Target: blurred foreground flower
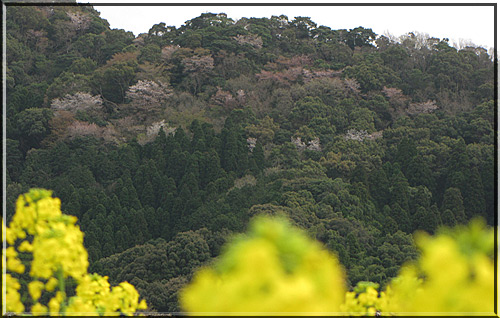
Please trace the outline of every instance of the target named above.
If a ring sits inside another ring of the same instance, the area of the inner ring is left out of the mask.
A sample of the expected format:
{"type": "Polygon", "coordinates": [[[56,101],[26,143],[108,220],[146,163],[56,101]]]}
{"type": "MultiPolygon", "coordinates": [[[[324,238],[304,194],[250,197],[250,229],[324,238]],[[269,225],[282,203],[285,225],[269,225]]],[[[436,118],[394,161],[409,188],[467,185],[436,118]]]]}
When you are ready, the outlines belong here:
{"type": "Polygon", "coordinates": [[[477,218],[465,226],[458,226],[452,229],[442,228],[434,238],[424,233],[416,233],[416,242],[422,254],[417,261],[403,265],[399,274],[382,293],[377,291],[378,284],[367,282],[359,282],[352,292],[345,292],[343,271],[335,257],[299,230],[294,228],[285,219],[260,217],[254,220],[247,235],[241,236],[227,246],[225,251],[212,267],[203,268],[194,277],[192,283],[181,292],[180,300],[182,308],[193,314],[304,314],[365,316],[422,315],[493,315],[494,293],[493,251],[494,245],[493,231],[477,218]]]}
{"type": "Polygon", "coordinates": [[[192,283],[182,291],[180,298],[181,306],[188,312],[208,314],[243,314],[270,314],[274,313],[303,314],[330,314],[338,312],[345,294],[344,273],[335,256],[320,246],[320,244],[308,238],[305,233],[293,227],[285,219],[260,217],[254,220],[247,235],[241,235],[229,245],[213,267],[201,269],[195,276],[192,283]]]}
{"type": "Polygon", "coordinates": [[[386,297],[387,306],[383,310],[386,314],[411,315],[445,315],[453,313],[468,315],[494,315],[494,267],[493,260],[494,238],[493,229],[487,228],[481,219],[474,219],[467,226],[463,225],[451,229],[443,227],[434,238],[425,233],[417,233],[416,242],[422,253],[417,262],[403,266],[398,277],[393,280],[382,297],[386,297]]]}

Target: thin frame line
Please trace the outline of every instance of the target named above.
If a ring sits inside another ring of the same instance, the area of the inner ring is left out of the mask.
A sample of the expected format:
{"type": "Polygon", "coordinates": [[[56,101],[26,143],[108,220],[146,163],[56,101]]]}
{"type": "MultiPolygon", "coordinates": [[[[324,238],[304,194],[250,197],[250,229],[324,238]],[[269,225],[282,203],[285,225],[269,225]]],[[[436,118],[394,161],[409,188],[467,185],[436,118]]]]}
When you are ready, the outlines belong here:
{"type": "Polygon", "coordinates": [[[425,6],[492,6],[496,7],[496,3],[347,3],[275,3],[220,3],[216,2],[210,3],[202,3],[198,2],[194,3],[184,3],[180,2],[174,3],[112,3],[108,2],[104,3],[85,2],[71,3],[64,3],[36,2],[22,3],[8,2],[3,5],[10,6],[43,6],[47,5],[52,6],[286,6],[290,7],[303,6],[351,6],[355,7],[364,6],[374,6],[378,7],[385,6],[416,6],[420,7],[425,6]]]}
{"type": "MultiPolygon", "coordinates": [[[[2,40],[3,44],[2,53],[2,78],[4,79],[2,82],[2,105],[3,103],[2,112],[3,116],[2,121],[2,171],[3,172],[2,179],[2,195],[4,199],[2,201],[2,222],[7,222],[6,213],[6,200],[7,196],[6,191],[6,176],[7,154],[7,149],[6,142],[7,138],[6,131],[6,107],[7,109],[6,100],[7,93],[6,86],[6,71],[7,67],[6,42],[6,7],[4,3],[2,3],[2,40]]],[[[2,268],[2,315],[6,315],[6,268],[2,268]]],[[[7,248],[6,235],[5,231],[2,231],[2,247],[4,251],[7,248]]],[[[2,252],[2,258],[6,265],[6,255],[2,252]]]]}
{"type": "MultiPolygon", "coordinates": [[[[494,110],[496,119],[494,123],[495,148],[494,159],[495,163],[494,168],[494,175],[496,188],[494,201],[496,210],[498,207],[498,100],[498,69],[497,46],[497,3],[98,3],[88,2],[68,3],[32,2],[26,3],[4,2],[2,5],[2,26],[3,30],[2,35],[4,44],[6,43],[6,7],[11,6],[167,6],[253,6],[291,6],[295,7],[300,6],[327,6],[331,7],[340,6],[350,6],[354,7],[363,6],[381,7],[388,6],[396,6],[407,7],[412,6],[419,7],[428,6],[432,7],[441,6],[458,6],[462,7],[471,6],[494,6],[494,50],[493,54],[494,58],[494,110]]],[[[3,175],[2,179],[3,191],[3,197],[6,198],[6,141],[7,137],[6,132],[6,81],[4,80],[2,86],[3,90],[2,97],[3,103],[2,134],[3,146],[2,167],[3,175]]],[[[495,245],[494,254],[494,261],[495,265],[494,276],[494,313],[498,315],[497,292],[497,283],[498,241],[498,214],[494,213],[494,241],[495,245]]],[[[4,293],[6,293],[5,282],[2,278],[2,309],[3,316],[5,313],[5,304],[6,298],[4,293]]],[[[3,54],[2,63],[3,68],[2,75],[6,79],[6,44],[2,50],[3,54]]],[[[6,201],[2,201],[4,223],[6,220],[6,201]]],[[[2,247],[6,248],[6,242],[4,238],[2,247]]],[[[5,232],[1,234],[5,237],[5,232]]]]}
{"type": "Polygon", "coordinates": [[[495,142],[494,146],[495,150],[494,155],[494,178],[496,182],[494,182],[495,187],[494,196],[494,205],[496,210],[494,214],[494,267],[494,313],[498,315],[498,244],[498,184],[499,179],[498,176],[498,122],[498,67],[497,44],[498,31],[497,14],[497,5],[495,2],[494,7],[494,50],[493,54],[494,58],[494,98],[494,112],[495,116],[494,129],[494,134],[495,142]]]}

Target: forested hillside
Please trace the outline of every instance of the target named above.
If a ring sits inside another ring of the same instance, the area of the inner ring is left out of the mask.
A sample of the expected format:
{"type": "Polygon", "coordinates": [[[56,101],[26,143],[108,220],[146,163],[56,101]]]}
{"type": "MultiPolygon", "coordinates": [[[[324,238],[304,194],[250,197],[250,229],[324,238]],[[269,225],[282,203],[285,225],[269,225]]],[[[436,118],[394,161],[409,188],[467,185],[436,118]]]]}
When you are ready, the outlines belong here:
{"type": "Polygon", "coordinates": [[[136,286],[152,310],[163,312],[180,311],[176,293],[190,280],[195,269],[214,260],[229,237],[245,230],[251,217],[261,214],[282,214],[338,255],[352,287],[359,281],[371,281],[385,286],[404,262],[418,256],[411,234],[420,229],[432,233],[441,225],[463,224],[480,215],[492,226],[495,209],[494,63],[483,47],[468,47],[458,50],[444,40],[412,32],[395,40],[374,33],[371,29],[333,30],[304,17],[243,18],[236,21],[222,13],[205,13],[177,28],[161,23],[137,37],[123,30],[112,29],[91,6],[8,6],[6,14],[7,88],[7,220],[13,215],[16,197],[34,187],[50,188],[61,199],[63,212],[77,216],[89,254],[90,270],[109,277],[113,284],[125,280],[136,286]]]}

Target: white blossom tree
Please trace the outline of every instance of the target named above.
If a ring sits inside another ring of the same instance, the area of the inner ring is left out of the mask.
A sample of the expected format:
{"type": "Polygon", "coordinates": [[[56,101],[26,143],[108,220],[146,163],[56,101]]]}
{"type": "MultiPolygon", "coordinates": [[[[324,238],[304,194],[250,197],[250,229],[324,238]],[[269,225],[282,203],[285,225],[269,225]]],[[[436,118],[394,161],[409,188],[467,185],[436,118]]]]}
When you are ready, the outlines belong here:
{"type": "Polygon", "coordinates": [[[349,140],[364,141],[369,136],[366,130],[361,130],[349,129],[344,136],[345,140],[349,140]]]}
{"type": "Polygon", "coordinates": [[[248,34],[250,35],[237,35],[236,37],[232,37],[241,45],[248,44],[258,49],[262,48],[263,42],[262,38],[260,36],[252,34],[248,34]]]}
{"type": "Polygon", "coordinates": [[[138,105],[147,107],[161,104],[171,95],[172,91],[167,85],[161,82],[158,83],[153,81],[147,80],[140,80],[134,85],[129,87],[128,91],[126,93],[126,97],[131,100],[131,102],[138,105]]]}
{"type": "Polygon", "coordinates": [[[52,100],[51,107],[52,109],[57,111],[62,110],[73,112],[75,112],[79,110],[84,111],[98,111],[102,109],[103,105],[103,99],[99,96],[93,96],[88,93],[78,92],[74,94],[67,94],[65,97],[52,100]]]}
{"type": "Polygon", "coordinates": [[[169,96],[171,96],[172,92],[168,85],[161,82],[156,82],[148,80],[140,80],[134,85],[130,86],[126,93],[126,97],[131,103],[121,105],[121,111],[128,115],[134,115],[138,121],[144,121],[145,119],[157,116],[163,108],[169,96]]]}
{"type": "Polygon", "coordinates": [[[428,113],[432,112],[438,108],[435,101],[430,100],[425,102],[419,103],[411,103],[406,111],[409,115],[414,115],[422,113],[428,113]]]}

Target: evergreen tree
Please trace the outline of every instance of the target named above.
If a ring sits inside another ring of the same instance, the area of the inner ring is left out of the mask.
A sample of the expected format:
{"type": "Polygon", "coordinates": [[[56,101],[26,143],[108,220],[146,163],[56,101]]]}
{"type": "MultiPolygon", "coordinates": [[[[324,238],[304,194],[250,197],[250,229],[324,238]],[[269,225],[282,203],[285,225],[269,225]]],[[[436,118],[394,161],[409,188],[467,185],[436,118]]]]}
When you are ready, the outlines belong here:
{"type": "Polygon", "coordinates": [[[443,225],[450,227],[453,227],[457,225],[458,224],[454,213],[449,209],[447,209],[442,212],[441,217],[443,225]]]}
{"type": "Polygon", "coordinates": [[[80,207],[80,200],[79,195],[75,188],[71,185],[70,184],[70,189],[71,193],[67,201],[66,202],[68,203],[64,203],[65,201],[62,202],[62,206],[63,206],[62,210],[69,214],[73,215],[79,218],[80,218],[81,214],[80,207]]]}
{"type": "Polygon", "coordinates": [[[141,208],[141,204],[138,197],[136,189],[132,181],[129,170],[125,170],[123,176],[122,175],[123,184],[122,191],[122,195],[123,196],[119,197],[121,202],[125,199],[127,202],[129,203],[125,205],[135,209],[139,209],[141,208]],[[127,197],[126,200],[125,196],[127,197]]]}
{"type": "Polygon", "coordinates": [[[127,225],[123,225],[119,231],[117,232],[115,237],[116,241],[116,251],[118,252],[123,251],[132,246],[133,244],[133,239],[127,225]]]}
{"type": "Polygon", "coordinates": [[[466,177],[468,173],[470,165],[470,160],[467,153],[465,144],[464,140],[460,137],[454,144],[447,163],[447,184],[446,188],[454,187],[459,189],[463,192],[468,181],[466,177]]]}
{"type": "Polygon", "coordinates": [[[390,208],[391,214],[390,216],[395,220],[398,225],[398,228],[403,231],[407,233],[410,233],[412,229],[411,218],[409,214],[408,210],[403,209],[399,204],[400,203],[393,203],[390,208]]]}
{"type": "Polygon", "coordinates": [[[211,149],[210,151],[203,154],[200,161],[199,171],[200,177],[200,185],[203,187],[216,180],[221,176],[221,169],[219,156],[215,149],[211,149]]]}
{"type": "Polygon", "coordinates": [[[402,172],[397,166],[391,179],[391,185],[390,189],[391,197],[392,204],[398,204],[401,209],[405,210],[407,214],[409,211],[409,187],[408,180],[402,172]]]}
{"type": "Polygon", "coordinates": [[[150,181],[147,181],[142,190],[141,199],[142,206],[156,207],[156,202],[154,190],[152,185],[150,181]]]}
{"type": "Polygon", "coordinates": [[[389,203],[390,197],[390,192],[389,188],[390,186],[389,181],[386,174],[385,169],[374,169],[369,176],[369,183],[370,195],[374,201],[374,202],[380,211],[385,205],[389,203]]]}
{"type": "Polygon", "coordinates": [[[143,244],[151,238],[151,234],[148,229],[148,224],[145,217],[144,209],[141,208],[137,210],[131,209],[130,212],[133,222],[130,226],[130,228],[134,234],[133,236],[135,245],[143,244]]]}
{"type": "Polygon", "coordinates": [[[266,161],[264,151],[262,144],[258,141],[257,141],[252,153],[252,158],[253,158],[258,169],[261,170],[266,167],[266,161]]]}
{"type": "Polygon", "coordinates": [[[434,231],[438,225],[438,221],[435,215],[430,211],[423,206],[419,206],[413,216],[413,231],[418,230],[423,230],[429,233],[434,233],[434,231]]]}
{"type": "Polygon", "coordinates": [[[464,204],[465,212],[467,219],[471,219],[475,216],[482,216],[486,218],[488,217],[486,209],[486,205],[483,184],[477,167],[472,167],[469,174],[468,181],[465,187],[463,200],[464,204]]]}
{"type": "Polygon", "coordinates": [[[206,143],[205,138],[205,134],[199,121],[195,119],[191,124],[189,128],[190,131],[193,135],[191,142],[191,147],[190,151],[193,152],[198,151],[203,152],[207,151],[206,143]]]}
{"type": "Polygon", "coordinates": [[[226,172],[233,171],[238,171],[238,157],[237,150],[238,152],[237,137],[235,132],[227,129],[223,129],[221,133],[221,143],[220,156],[221,166],[226,172]]]}
{"type": "Polygon", "coordinates": [[[466,218],[461,191],[458,188],[450,187],[445,192],[443,200],[441,207],[443,223],[448,224],[452,221],[445,220],[444,216],[446,211],[450,210],[454,217],[457,223],[462,224],[466,223],[466,218]]]}
{"type": "Polygon", "coordinates": [[[188,151],[190,150],[191,142],[182,127],[180,127],[175,130],[174,138],[175,142],[179,145],[183,152],[184,151],[188,151]]]}
{"type": "Polygon", "coordinates": [[[397,148],[397,152],[395,157],[395,161],[401,165],[401,170],[406,174],[408,169],[408,165],[412,162],[417,155],[418,152],[414,140],[404,137],[399,144],[397,148]]]}

